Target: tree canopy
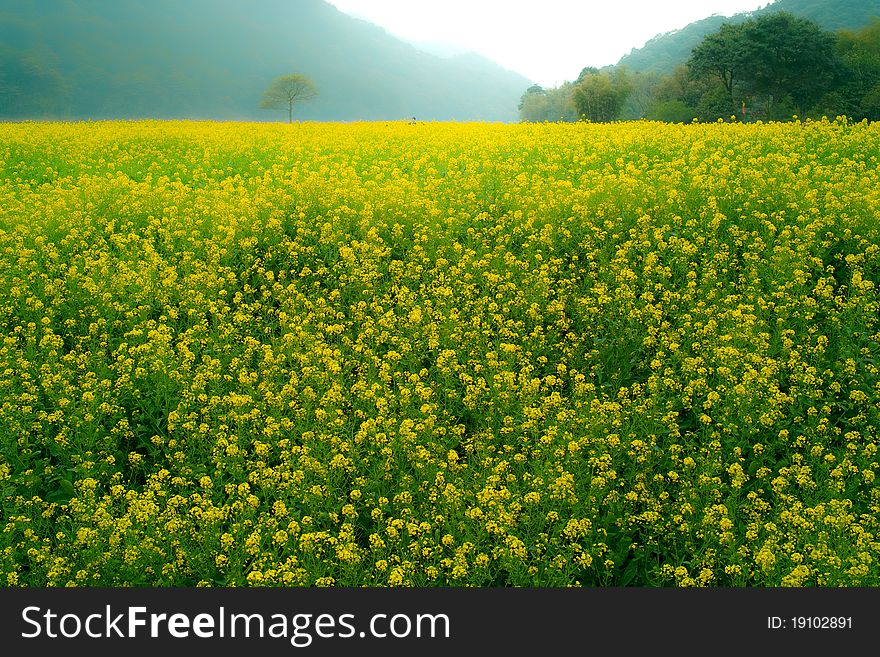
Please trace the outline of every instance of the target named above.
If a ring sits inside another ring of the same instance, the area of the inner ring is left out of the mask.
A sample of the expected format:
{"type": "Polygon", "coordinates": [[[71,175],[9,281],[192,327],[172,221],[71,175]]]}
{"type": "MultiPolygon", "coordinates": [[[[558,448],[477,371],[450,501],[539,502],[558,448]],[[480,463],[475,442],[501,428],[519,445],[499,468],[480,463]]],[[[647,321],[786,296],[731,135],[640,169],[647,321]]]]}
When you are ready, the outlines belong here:
{"type": "Polygon", "coordinates": [[[687,65],[696,73],[709,73],[716,76],[720,80],[725,92],[732,98],[735,85],[739,82],[745,73],[749,51],[748,36],[742,24],[733,24],[727,23],[722,25],[718,31],[707,36],[703,40],[693,51],[687,65]]]}
{"type": "Polygon", "coordinates": [[[590,121],[612,121],[619,117],[620,111],[632,88],[628,80],[625,69],[617,69],[613,71],[601,71],[597,72],[587,71],[582,72],[580,82],[575,86],[573,99],[580,117],[590,121]]]}
{"type": "Polygon", "coordinates": [[[281,76],[275,79],[266,90],[260,103],[260,107],[264,109],[287,109],[289,122],[292,122],[293,109],[296,104],[317,97],[317,89],[313,81],[305,75],[297,73],[281,76]]]}
{"type": "Polygon", "coordinates": [[[803,114],[826,93],[840,72],[840,66],[835,49],[835,37],[812,21],[784,12],[777,12],[736,24],[725,24],[716,32],[707,36],[693,51],[688,62],[689,68],[698,75],[707,73],[716,76],[730,103],[730,109],[735,112],[738,103],[749,97],[762,103],[768,115],[773,115],[778,104],[783,102],[784,112],[792,109],[803,114]]]}

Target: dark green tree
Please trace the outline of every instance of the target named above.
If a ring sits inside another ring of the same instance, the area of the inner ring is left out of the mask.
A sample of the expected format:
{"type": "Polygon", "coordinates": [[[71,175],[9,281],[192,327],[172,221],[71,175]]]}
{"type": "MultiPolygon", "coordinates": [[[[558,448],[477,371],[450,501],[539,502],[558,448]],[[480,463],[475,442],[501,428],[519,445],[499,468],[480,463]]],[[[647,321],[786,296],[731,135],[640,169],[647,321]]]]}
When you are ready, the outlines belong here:
{"type": "Polygon", "coordinates": [[[781,118],[792,112],[804,114],[812,108],[838,84],[843,70],[835,45],[835,37],[812,21],[784,12],[774,12],[737,24],[724,24],[716,33],[708,35],[693,51],[688,63],[689,69],[694,76],[707,75],[715,77],[721,84],[724,96],[711,90],[700,99],[701,113],[737,113],[743,100],[768,118],[781,118]]]}
{"type": "Polygon", "coordinates": [[[789,98],[798,112],[803,114],[833,87],[841,72],[841,63],[836,52],[834,35],[808,19],[800,18],[786,12],[776,12],[743,24],[746,45],[745,78],[750,92],[756,96],[763,97],[768,106],[768,113],[772,115],[774,106],[781,101],[789,98]]]}
{"type": "Polygon", "coordinates": [[[718,32],[709,35],[693,50],[687,65],[695,75],[708,75],[716,77],[720,82],[728,99],[730,111],[735,111],[735,100],[734,95],[738,85],[748,76],[751,55],[745,25],[727,23],[722,25],[718,32]]]}
{"type": "Polygon", "coordinates": [[[837,99],[836,114],[844,113],[858,119],[880,120],[880,18],[874,18],[868,26],[858,31],[841,31],[838,36],[838,52],[843,62],[844,72],[842,82],[833,99],[826,99],[826,107],[834,107],[833,100],[837,99]]]}

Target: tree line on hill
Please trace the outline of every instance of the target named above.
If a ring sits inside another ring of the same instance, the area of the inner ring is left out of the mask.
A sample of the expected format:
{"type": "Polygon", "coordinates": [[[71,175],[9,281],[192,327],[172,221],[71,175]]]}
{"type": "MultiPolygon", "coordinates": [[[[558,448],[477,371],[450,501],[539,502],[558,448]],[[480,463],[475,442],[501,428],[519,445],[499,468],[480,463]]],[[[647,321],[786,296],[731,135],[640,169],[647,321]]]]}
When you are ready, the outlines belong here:
{"type": "Polygon", "coordinates": [[[794,117],[847,116],[856,120],[880,120],[880,18],[857,30],[826,31],[813,21],[782,11],[735,23],[724,23],[693,49],[687,62],[668,74],[630,71],[626,66],[584,69],[577,80],[548,90],[534,84],[522,95],[519,110],[522,122],[589,120],[595,122],[644,119],[674,122],[711,121],[737,116],[742,120],[785,120],[794,117]]]}

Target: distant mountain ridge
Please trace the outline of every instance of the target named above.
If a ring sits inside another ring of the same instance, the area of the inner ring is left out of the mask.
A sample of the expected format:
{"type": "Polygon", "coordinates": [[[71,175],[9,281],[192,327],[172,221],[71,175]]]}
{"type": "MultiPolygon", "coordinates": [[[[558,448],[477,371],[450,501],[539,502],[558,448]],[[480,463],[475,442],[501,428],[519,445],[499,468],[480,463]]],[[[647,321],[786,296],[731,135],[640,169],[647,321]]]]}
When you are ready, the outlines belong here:
{"type": "Polygon", "coordinates": [[[880,16],[880,0],[776,0],[775,2],[753,12],[743,12],[730,17],[714,15],[689,24],[681,29],[656,36],[647,42],[643,47],[634,49],[617,63],[634,71],[661,73],[669,73],[677,66],[686,62],[693,48],[697,46],[705,36],[716,31],[726,22],[736,23],[743,22],[749,18],[771,12],[786,11],[798,16],[811,19],[827,30],[858,29],[868,24],[872,16],[880,16]]]}
{"type": "Polygon", "coordinates": [[[0,118],[175,118],[273,120],[284,117],[257,108],[262,92],[276,76],[299,71],[315,80],[320,96],[296,108],[295,118],[323,120],[384,120],[395,119],[516,121],[519,98],[531,81],[482,57],[465,55],[442,58],[422,51],[370,23],[344,14],[323,0],[150,0],[22,0],[0,6],[0,118]]]}

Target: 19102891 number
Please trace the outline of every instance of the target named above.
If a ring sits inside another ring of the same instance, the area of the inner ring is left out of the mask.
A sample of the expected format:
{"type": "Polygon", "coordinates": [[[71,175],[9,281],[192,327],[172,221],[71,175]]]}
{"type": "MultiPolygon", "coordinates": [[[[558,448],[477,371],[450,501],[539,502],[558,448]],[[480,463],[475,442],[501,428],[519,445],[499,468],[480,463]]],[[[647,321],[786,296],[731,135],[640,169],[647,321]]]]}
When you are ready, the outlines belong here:
{"type": "Polygon", "coordinates": [[[804,616],[795,616],[790,619],[792,629],[852,629],[852,617],[804,616]]]}
{"type": "Polygon", "coordinates": [[[796,616],[784,618],[779,616],[770,616],[766,619],[768,629],[853,629],[853,621],[852,617],[836,616],[796,616]]]}

